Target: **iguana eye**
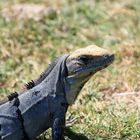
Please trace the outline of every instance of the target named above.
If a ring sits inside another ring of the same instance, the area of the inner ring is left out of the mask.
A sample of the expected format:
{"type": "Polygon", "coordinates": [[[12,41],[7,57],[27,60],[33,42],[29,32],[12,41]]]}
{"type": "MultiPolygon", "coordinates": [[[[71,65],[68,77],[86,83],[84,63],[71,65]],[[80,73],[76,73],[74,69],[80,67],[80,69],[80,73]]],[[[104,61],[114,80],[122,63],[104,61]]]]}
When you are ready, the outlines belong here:
{"type": "Polygon", "coordinates": [[[87,62],[89,60],[87,56],[80,56],[79,59],[84,62],[87,62]]]}

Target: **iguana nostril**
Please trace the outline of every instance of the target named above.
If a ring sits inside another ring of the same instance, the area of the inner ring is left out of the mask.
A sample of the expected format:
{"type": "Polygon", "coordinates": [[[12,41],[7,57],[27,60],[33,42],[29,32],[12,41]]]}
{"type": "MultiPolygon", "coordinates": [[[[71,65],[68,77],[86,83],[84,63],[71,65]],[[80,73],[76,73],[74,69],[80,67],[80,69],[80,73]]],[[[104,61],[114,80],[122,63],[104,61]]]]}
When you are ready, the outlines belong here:
{"type": "Polygon", "coordinates": [[[108,57],[111,62],[114,61],[115,57],[114,54],[110,54],[112,55],[108,55],[110,56],[108,57]]]}

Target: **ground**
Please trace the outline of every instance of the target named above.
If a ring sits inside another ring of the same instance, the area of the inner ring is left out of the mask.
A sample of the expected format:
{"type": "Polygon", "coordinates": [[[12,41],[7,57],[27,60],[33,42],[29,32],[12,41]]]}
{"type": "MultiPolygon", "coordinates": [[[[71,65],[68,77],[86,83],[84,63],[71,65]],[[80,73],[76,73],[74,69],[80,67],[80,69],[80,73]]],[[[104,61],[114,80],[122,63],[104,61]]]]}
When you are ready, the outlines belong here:
{"type": "MultiPolygon", "coordinates": [[[[111,51],[115,54],[115,62],[110,67],[95,74],[84,87],[78,99],[72,107],[68,110],[67,119],[67,126],[69,126],[69,132],[67,135],[67,139],[101,140],[127,140],[136,140],[140,139],[140,74],[139,75],[140,67],[140,0],[91,0],[87,1],[81,0],[55,0],[51,1],[39,0],[13,0],[9,1],[1,0],[0,3],[0,82],[0,97],[1,99],[9,93],[19,89],[29,80],[37,78],[39,75],[55,57],[65,53],[69,53],[78,48],[84,47],[91,44],[95,44],[111,51]]],[[[37,139],[46,140],[50,137],[47,131],[37,139]]]]}

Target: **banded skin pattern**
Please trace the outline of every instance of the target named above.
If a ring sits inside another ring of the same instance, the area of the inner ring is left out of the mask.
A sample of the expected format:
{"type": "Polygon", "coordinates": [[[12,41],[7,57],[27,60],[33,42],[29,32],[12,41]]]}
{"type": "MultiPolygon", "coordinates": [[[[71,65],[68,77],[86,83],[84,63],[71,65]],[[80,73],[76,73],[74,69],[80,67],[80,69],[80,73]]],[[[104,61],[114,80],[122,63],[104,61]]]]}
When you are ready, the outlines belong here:
{"type": "Polygon", "coordinates": [[[65,118],[68,107],[73,104],[77,97],[84,84],[89,80],[92,75],[108,66],[112,63],[114,59],[114,55],[108,51],[102,48],[98,47],[94,45],[91,45],[84,48],[79,49],[67,55],[60,56],[54,61],[51,64],[40,76],[37,80],[31,81],[25,85],[26,88],[27,89],[21,92],[17,92],[10,94],[6,100],[0,103],[0,140],[30,140],[34,139],[46,130],[51,127],[52,129],[52,140],[65,140],[63,135],[65,127],[65,118]]]}

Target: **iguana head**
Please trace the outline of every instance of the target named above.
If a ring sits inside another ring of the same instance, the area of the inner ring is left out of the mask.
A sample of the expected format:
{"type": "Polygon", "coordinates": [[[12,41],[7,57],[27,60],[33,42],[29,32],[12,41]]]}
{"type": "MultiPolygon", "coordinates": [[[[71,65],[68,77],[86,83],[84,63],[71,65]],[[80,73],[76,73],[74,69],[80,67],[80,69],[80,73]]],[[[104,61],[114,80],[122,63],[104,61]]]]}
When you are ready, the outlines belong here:
{"type": "Polygon", "coordinates": [[[95,45],[90,45],[90,46],[83,48],[77,50],[70,54],[66,61],[66,65],[68,73],[67,82],[68,80],[69,86],[69,91],[67,94],[67,100],[69,104],[72,104],[75,100],[78,94],[85,83],[86,82],[87,82],[92,75],[98,71],[102,70],[103,69],[112,63],[114,59],[114,55],[108,51],[102,48],[98,47],[95,45]]]}

